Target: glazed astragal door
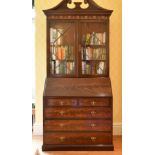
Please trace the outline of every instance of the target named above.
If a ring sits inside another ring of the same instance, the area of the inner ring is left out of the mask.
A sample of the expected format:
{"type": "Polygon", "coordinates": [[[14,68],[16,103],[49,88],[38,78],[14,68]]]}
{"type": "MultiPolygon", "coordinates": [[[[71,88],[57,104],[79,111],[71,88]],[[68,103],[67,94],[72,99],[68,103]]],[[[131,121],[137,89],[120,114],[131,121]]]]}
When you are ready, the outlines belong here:
{"type": "Polygon", "coordinates": [[[55,21],[50,23],[49,34],[49,38],[50,46],[49,51],[50,55],[49,64],[50,76],[59,77],[72,77],[76,76],[76,70],[77,72],[76,65],[76,57],[75,40],[76,36],[75,35],[75,23],[71,21],[66,22],[66,21],[55,21]]]}
{"type": "Polygon", "coordinates": [[[101,76],[107,76],[108,74],[108,47],[107,40],[108,42],[107,29],[108,31],[106,22],[94,21],[82,21],[84,22],[80,22],[80,36],[79,40],[81,57],[80,56],[81,62],[80,66],[81,64],[80,70],[82,78],[83,77],[89,77],[96,76],[94,77],[101,76]]]}

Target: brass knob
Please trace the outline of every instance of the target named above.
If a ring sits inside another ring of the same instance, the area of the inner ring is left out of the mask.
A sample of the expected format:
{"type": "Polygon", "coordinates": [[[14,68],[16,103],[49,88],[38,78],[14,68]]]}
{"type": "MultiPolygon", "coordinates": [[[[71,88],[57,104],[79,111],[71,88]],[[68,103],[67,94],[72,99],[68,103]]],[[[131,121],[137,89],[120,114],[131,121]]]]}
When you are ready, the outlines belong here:
{"type": "Polygon", "coordinates": [[[64,105],[63,101],[61,101],[60,104],[62,107],[64,105]]]}
{"type": "Polygon", "coordinates": [[[61,114],[59,115],[64,115],[65,112],[63,111],[58,112],[61,114]]]}
{"type": "Polygon", "coordinates": [[[90,105],[93,105],[94,106],[96,102],[94,101],[90,103],[92,104],[90,105]]]}
{"type": "Polygon", "coordinates": [[[64,142],[65,138],[66,137],[60,137],[60,141],[63,142],[64,142]]]}
{"type": "Polygon", "coordinates": [[[95,115],[97,113],[95,111],[91,111],[91,115],[95,115]]]}
{"type": "Polygon", "coordinates": [[[94,141],[96,140],[96,137],[91,137],[91,140],[94,141]]]}
{"type": "Polygon", "coordinates": [[[61,122],[60,127],[63,127],[65,125],[62,123],[61,122]]]}
{"type": "Polygon", "coordinates": [[[91,126],[92,128],[96,126],[96,124],[92,123],[91,126]]]}

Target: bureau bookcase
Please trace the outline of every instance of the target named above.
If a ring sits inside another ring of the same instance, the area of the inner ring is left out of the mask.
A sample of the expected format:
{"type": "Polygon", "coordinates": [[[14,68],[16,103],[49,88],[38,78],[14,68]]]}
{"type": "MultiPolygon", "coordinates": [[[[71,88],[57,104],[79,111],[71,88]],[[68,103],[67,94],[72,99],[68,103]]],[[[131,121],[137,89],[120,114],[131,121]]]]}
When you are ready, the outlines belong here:
{"type": "Polygon", "coordinates": [[[113,131],[112,127],[113,123],[113,99],[111,86],[111,82],[109,76],[109,20],[112,10],[108,10],[100,7],[92,0],[84,0],[84,2],[73,2],[70,0],[64,0],[52,9],[44,10],[46,16],[47,22],[47,75],[45,83],[43,98],[43,144],[42,148],[44,151],[53,150],[105,150],[109,151],[114,149],[113,142],[113,131]],[[73,8],[69,8],[71,3],[72,3],[73,8]],[[83,7],[85,3],[85,9],[83,7]]]}

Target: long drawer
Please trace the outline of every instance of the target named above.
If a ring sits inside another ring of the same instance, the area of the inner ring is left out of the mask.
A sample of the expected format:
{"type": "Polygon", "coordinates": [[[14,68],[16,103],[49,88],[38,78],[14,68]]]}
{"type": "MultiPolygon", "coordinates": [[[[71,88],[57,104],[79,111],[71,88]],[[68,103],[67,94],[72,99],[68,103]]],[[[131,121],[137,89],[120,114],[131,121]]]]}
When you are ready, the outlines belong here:
{"type": "Polygon", "coordinates": [[[51,133],[45,133],[44,136],[44,144],[68,144],[73,145],[71,144],[75,145],[73,144],[80,145],[84,145],[85,143],[85,145],[89,144],[87,145],[100,144],[111,144],[112,142],[112,135],[111,133],[97,132],[80,132],[82,133],[78,132],[79,133],[75,132],[70,133],[60,132],[56,132],[58,133],[53,132],[51,133]]]}
{"type": "Polygon", "coordinates": [[[78,118],[86,118],[84,119],[92,118],[90,119],[95,118],[112,118],[112,111],[111,107],[79,107],[75,108],[69,107],[68,108],[62,107],[52,107],[50,108],[46,108],[44,109],[45,115],[45,119],[58,118],[64,119],[67,118],[71,119],[78,118]]]}
{"type": "Polygon", "coordinates": [[[74,106],[72,107],[77,106],[109,106],[111,105],[110,98],[87,98],[73,99],[75,98],[71,99],[61,98],[63,99],[47,99],[46,101],[46,105],[49,106],[74,106]]]}
{"type": "Polygon", "coordinates": [[[52,131],[112,131],[112,127],[111,125],[112,121],[110,120],[45,120],[44,124],[44,128],[45,132],[52,131]]]}

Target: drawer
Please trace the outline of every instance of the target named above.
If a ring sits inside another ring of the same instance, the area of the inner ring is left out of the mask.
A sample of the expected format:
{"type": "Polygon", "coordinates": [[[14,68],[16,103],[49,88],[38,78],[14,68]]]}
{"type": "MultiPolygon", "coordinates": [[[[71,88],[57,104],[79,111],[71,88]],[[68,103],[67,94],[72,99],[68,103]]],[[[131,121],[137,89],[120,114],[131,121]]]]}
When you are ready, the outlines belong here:
{"type": "Polygon", "coordinates": [[[76,99],[47,99],[46,103],[48,107],[49,106],[76,106],[78,103],[76,99]]]}
{"type": "Polygon", "coordinates": [[[112,131],[112,121],[110,120],[45,120],[44,124],[44,128],[45,132],[54,131],[112,131]]]}
{"type": "Polygon", "coordinates": [[[110,98],[89,98],[87,99],[79,99],[79,105],[82,106],[110,106],[111,105],[110,100],[111,102],[110,98]]]}
{"type": "Polygon", "coordinates": [[[79,107],[75,108],[69,107],[65,108],[67,107],[54,107],[52,108],[45,108],[45,119],[58,118],[64,119],[67,118],[71,119],[78,118],[86,118],[84,119],[93,118],[112,118],[112,111],[111,107],[81,107],[83,108],[79,107]]]}
{"type": "Polygon", "coordinates": [[[78,145],[85,145],[102,144],[111,144],[112,142],[112,135],[111,133],[97,132],[91,132],[87,133],[83,132],[74,132],[70,133],[60,132],[54,132],[52,133],[45,133],[44,136],[44,144],[66,144],[75,145],[73,144],[78,145]]]}

